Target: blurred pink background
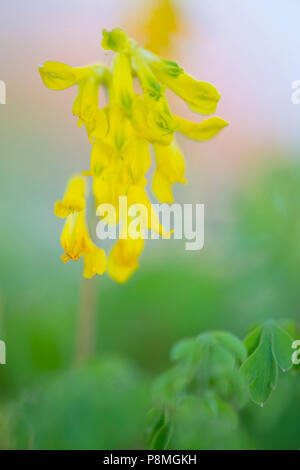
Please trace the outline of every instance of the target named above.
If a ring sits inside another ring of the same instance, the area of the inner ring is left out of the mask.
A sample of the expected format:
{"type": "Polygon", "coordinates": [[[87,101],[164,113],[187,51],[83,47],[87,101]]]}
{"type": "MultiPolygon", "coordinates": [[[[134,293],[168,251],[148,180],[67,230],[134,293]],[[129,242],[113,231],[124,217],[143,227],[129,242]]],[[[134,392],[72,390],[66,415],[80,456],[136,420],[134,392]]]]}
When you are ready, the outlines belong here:
{"type": "MultiPolygon", "coordinates": [[[[176,4],[186,34],[175,39],[175,47],[170,58],[177,60],[187,71],[202,80],[213,82],[222,95],[217,114],[231,123],[216,139],[201,144],[180,138],[186,157],[188,179],[193,183],[179,192],[201,201],[203,191],[216,194],[220,187],[231,187],[241,173],[246,175],[253,164],[263,164],[270,159],[296,154],[300,143],[300,107],[291,103],[291,82],[300,78],[299,52],[300,48],[299,22],[300,4],[297,0],[243,0],[177,0],[176,4]]],[[[81,65],[100,60],[110,62],[112,54],[103,52],[100,46],[101,30],[120,26],[130,33],[145,20],[154,2],[142,2],[130,0],[88,0],[84,2],[77,0],[12,0],[1,5],[1,66],[0,79],[7,83],[7,104],[0,107],[1,140],[4,144],[2,156],[6,169],[22,179],[25,173],[29,181],[37,178],[41,183],[43,197],[48,189],[60,195],[70,173],[87,169],[90,148],[83,130],[78,130],[71,111],[76,89],[56,93],[44,88],[38,73],[38,65],[47,60],[57,60],[73,65],[81,65]]],[[[196,120],[202,117],[189,112],[185,105],[174,99],[174,109],[196,120]]]]}

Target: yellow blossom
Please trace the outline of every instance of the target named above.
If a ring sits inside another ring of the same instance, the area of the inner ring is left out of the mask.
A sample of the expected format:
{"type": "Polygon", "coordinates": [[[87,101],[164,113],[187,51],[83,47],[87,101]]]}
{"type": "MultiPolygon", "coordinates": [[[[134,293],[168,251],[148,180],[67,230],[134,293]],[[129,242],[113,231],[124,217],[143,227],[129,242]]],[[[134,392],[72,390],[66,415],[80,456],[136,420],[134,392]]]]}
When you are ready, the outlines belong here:
{"type": "Polygon", "coordinates": [[[133,125],[139,136],[147,140],[151,143],[160,143],[164,145],[169,145],[172,141],[176,126],[169,109],[167,101],[165,97],[161,97],[159,100],[155,100],[146,95],[142,97],[137,97],[133,113],[133,125]]]}
{"type": "Polygon", "coordinates": [[[141,53],[142,52],[138,49],[133,52],[133,65],[144,93],[157,100],[162,97],[164,93],[165,87],[160,84],[156,78],[154,74],[141,53]]]}
{"type": "MultiPolygon", "coordinates": [[[[138,267],[139,258],[144,246],[143,234],[147,230],[167,238],[171,237],[161,224],[147,193],[147,173],[151,165],[149,144],[153,144],[156,166],[152,183],[153,193],[159,201],[171,204],[174,200],[171,186],[176,183],[185,183],[185,165],[183,156],[174,138],[177,131],[189,138],[201,141],[214,137],[228,123],[219,117],[211,117],[200,122],[192,122],[172,114],[164,91],[168,87],[185,100],[191,109],[202,114],[213,114],[221,96],[213,85],[195,79],[184,72],[176,62],[163,59],[145,49],[140,48],[120,28],[109,32],[104,30],[102,45],[104,49],[116,52],[111,68],[99,64],[83,67],[73,67],[57,62],[47,62],[39,68],[42,80],[47,87],[54,90],[62,90],[77,84],[78,91],[73,107],[73,113],[79,118],[78,125],[84,124],[92,146],[90,162],[83,174],[91,177],[95,206],[110,204],[115,210],[102,221],[107,225],[120,223],[120,236],[108,256],[108,274],[117,282],[126,282],[138,267]],[[105,89],[108,100],[104,107],[99,107],[99,91],[101,86],[105,89]],[[134,81],[137,77],[143,93],[135,92],[134,81]],[[121,201],[126,200],[126,208],[121,201]]],[[[63,199],[56,202],[54,211],[57,216],[66,219],[61,239],[65,253],[62,257],[63,261],[84,259],[84,276],[89,278],[96,274],[102,274],[106,268],[106,254],[91,241],[86,224],[86,183],[82,175],[76,175],[69,183],[63,199]]],[[[98,214],[103,217],[101,209],[98,214]]]]}
{"type": "Polygon", "coordinates": [[[170,146],[164,146],[157,144],[154,145],[155,157],[157,166],[153,177],[152,186],[153,192],[159,201],[169,203],[173,203],[174,199],[172,191],[172,184],[179,183],[185,184],[186,182],[184,175],[185,171],[185,165],[183,156],[178,146],[174,140],[170,146]]]}
{"type": "Polygon", "coordinates": [[[143,250],[144,246],[144,240],[140,238],[141,239],[133,240],[129,238],[127,239],[121,239],[117,241],[117,242],[111,250],[108,260],[108,273],[113,280],[120,283],[125,283],[132,275],[138,268],[138,261],[139,257],[143,250]]]}
{"type": "Polygon", "coordinates": [[[80,212],[85,209],[85,195],[86,189],[85,182],[82,176],[76,174],[70,181],[68,185],[64,196],[62,200],[56,202],[54,209],[55,214],[57,217],[64,218],[71,214],[75,212],[80,212]]]}
{"type": "Polygon", "coordinates": [[[103,49],[108,50],[112,50],[116,52],[121,52],[125,50],[130,46],[128,38],[125,32],[119,28],[115,28],[117,29],[110,31],[103,29],[102,33],[103,37],[102,42],[101,44],[103,49]]]}
{"type": "Polygon", "coordinates": [[[175,121],[177,125],[177,130],[184,135],[189,138],[194,139],[200,141],[204,141],[212,138],[218,134],[222,129],[228,125],[228,122],[218,117],[211,117],[200,122],[201,123],[196,123],[182,118],[177,116],[173,116],[175,121]]]}
{"type": "Polygon", "coordinates": [[[79,125],[85,124],[91,142],[95,136],[102,137],[107,130],[106,116],[99,110],[99,85],[107,83],[109,76],[109,72],[106,66],[100,64],[82,67],[71,67],[62,63],[49,61],[39,67],[39,71],[44,84],[49,88],[55,90],[62,90],[78,84],[78,92],[73,105],[73,114],[79,118],[79,125]]]}
{"type": "Polygon", "coordinates": [[[98,102],[99,88],[99,84],[97,78],[93,73],[89,77],[79,83],[78,89],[78,93],[73,105],[73,114],[78,117],[84,122],[88,122],[95,118],[96,113],[99,106],[98,102]]]}
{"type": "Polygon", "coordinates": [[[68,65],[58,62],[48,61],[39,66],[39,71],[44,84],[47,87],[54,90],[63,90],[72,86],[79,83],[79,81],[89,74],[89,69],[84,67],[74,68],[68,65]]]}
{"type": "Polygon", "coordinates": [[[209,83],[202,81],[198,81],[188,74],[184,73],[183,69],[178,66],[176,62],[163,60],[154,54],[141,49],[140,52],[148,63],[153,71],[158,80],[184,100],[193,111],[206,115],[213,114],[216,110],[217,104],[220,99],[220,95],[216,88],[209,83]]]}
{"type": "Polygon", "coordinates": [[[72,214],[67,217],[61,237],[61,243],[65,253],[62,257],[63,262],[67,262],[70,260],[78,261],[83,255],[84,259],[84,277],[91,278],[96,274],[102,275],[106,269],[106,258],[104,250],[97,247],[90,239],[86,225],[84,211],[72,214]]]}
{"type": "Polygon", "coordinates": [[[86,186],[85,179],[80,175],[75,175],[68,184],[66,192],[62,201],[57,201],[55,205],[55,214],[59,217],[63,218],[67,217],[61,237],[61,243],[65,253],[61,259],[65,262],[72,260],[77,261],[84,255],[84,277],[90,278],[97,274],[103,274],[106,267],[106,259],[104,251],[96,246],[90,239],[86,225],[85,218],[85,202],[86,186]]]}
{"type": "Polygon", "coordinates": [[[113,68],[112,81],[110,93],[110,103],[114,104],[117,103],[122,109],[124,113],[127,117],[131,117],[132,112],[132,108],[135,97],[133,86],[133,79],[132,75],[130,62],[129,58],[125,53],[121,52],[121,53],[115,55],[113,63],[113,68]]]}

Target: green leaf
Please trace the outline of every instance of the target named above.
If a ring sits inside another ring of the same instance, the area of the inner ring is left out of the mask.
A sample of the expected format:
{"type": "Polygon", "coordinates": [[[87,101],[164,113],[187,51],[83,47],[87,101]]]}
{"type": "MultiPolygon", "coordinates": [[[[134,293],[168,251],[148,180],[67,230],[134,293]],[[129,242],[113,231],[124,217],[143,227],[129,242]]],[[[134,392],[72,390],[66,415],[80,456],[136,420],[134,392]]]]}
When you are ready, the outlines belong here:
{"type": "Polygon", "coordinates": [[[259,326],[259,327],[254,328],[248,335],[245,340],[244,343],[248,351],[248,355],[251,355],[259,345],[260,340],[263,326],[259,326]]]}
{"type": "Polygon", "coordinates": [[[215,332],[215,337],[228,349],[235,355],[240,362],[242,362],[246,359],[247,355],[247,351],[242,341],[232,334],[227,332],[221,331],[217,331],[219,332],[215,332]]]}
{"type": "Polygon", "coordinates": [[[277,383],[278,370],[272,349],[272,338],[270,333],[264,333],[262,337],[261,341],[258,347],[254,352],[244,363],[241,368],[241,373],[246,379],[250,394],[253,401],[263,406],[264,403],[270,395],[273,389],[276,387],[277,383]]]}
{"type": "Polygon", "coordinates": [[[194,356],[196,352],[197,346],[196,342],[194,338],[189,338],[182,340],[175,344],[173,348],[171,350],[171,359],[175,361],[183,360],[188,359],[194,356]]]}
{"type": "Polygon", "coordinates": [[[292,367],[292,348],[293,338],[287,332],[277,325],[274,325],[273,336],[273,351],[278,365],[283,372],[284,372],[292,367]]]}
{"type": "Polygon", "coordinates": [[[292,367],[291,353],[292,337],[276,323],[271,320],[252,331],[245,341],[245,343],[250,354],[248,358],[243,364],[241,368],[241,372],[247,383],[251,398],[256,403],[263,405],[277,385],[278,377],[278,367],[284,372],[292,367]]]}
{"type": "Polygon", "coordinates": [[[245,396],[246,392],[246,385],[240,377],[239,370],[240,365],[247,356],[247,351],[242,341],[233,335],[229,333],[221,331],[211,331],[200,334],[196,337],[183,340],[178,343],[172,348],[171,355],[172,360],[176,361],[175,366],[164,373],[155,381],[153,389],[155,401],[161,405],[174,409],[183,397],[193,395],[200,396],[208,389],[213,390],[220,395],[223,399],[236,401],[240,403],[244,401],[241,397],[245,396]],[[236,395],[238,395],[238,400],[234,400],[236,395]]]}
{"type": "Polygon", "coordinates": [[[166,413],[157,408],[153,408],[148,414],[147,418],[148,426],[148,438],[150,450],[162,450],[166,449],[170,441],[172,434],[172,425],[170,420],[167,416],[166,413]]]}

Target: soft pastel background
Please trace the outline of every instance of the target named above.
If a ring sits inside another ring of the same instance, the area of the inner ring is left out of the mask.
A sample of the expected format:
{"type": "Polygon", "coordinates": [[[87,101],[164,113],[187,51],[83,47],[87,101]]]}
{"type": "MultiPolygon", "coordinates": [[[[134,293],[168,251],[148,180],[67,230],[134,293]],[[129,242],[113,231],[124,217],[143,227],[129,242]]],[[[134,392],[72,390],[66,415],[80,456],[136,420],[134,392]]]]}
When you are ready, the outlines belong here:
{"type": "MultiPolygon", "coordinates": [[[[55,93],[42,86],[37,66],[47,60],[58,60],[75,66],[100,60],[110,62],[112,55],[100,49],[101,30],[119,26],[142,41],[148,41],[144,28],[156,1],[102,0],[12,0],[1,3],[0,54],[0,78],[7,84],[7,105],[0,105],[1,139],[0,203],[1,237],[0,290],[0,338],[7,343],[7,365],[0,367],[0,448],[144,448],[144,415],[150,407],[149,384],[155,376],[169,365],[169,350],[176,340],[214,328],[230,330],[242,338],[250,327],[269,316],[299,319],[300,239],[299,209],[300,179],[299,153],[300,143],[300,107],[291,103],[291,82],[300,78],[299,52],[300,48],[299,20],[300,6],[298,0],[179,0],[173,3],[178,12],[178,29],[165,53],[166,57],[175,59],[190,73],[217,86],[222,96],[217,114],[231,123],[214,141],[199,144],[182,138],[180,142],[186,156],[189,185],[176,189],[177,202],[203,202],[206,207],[206,245],[201,252],[185,252],[181,242],[149,242],[141,260],[141,268],[125,286],[118,285],[105,276],[96,280],[97,306],[95,353],[85,365],[75,366],[78,331],[78,315],[86,287],[82,281],[79,263],[62,264],[59,238],[62,225],[53,215],[53,204],[62,194],[69,175],[88,168],[90,148],[84,131],[78,129],[71,110],[75,89],[55,93]]],[[[280,386],[263,409],[249,404],[231,441],[212,431],[211,448],[300,448],[300,379],[280,377],[280,386]]],[[[174,109],[188,117],[193,116],[180,101],[171,97],[174,109]]]]}

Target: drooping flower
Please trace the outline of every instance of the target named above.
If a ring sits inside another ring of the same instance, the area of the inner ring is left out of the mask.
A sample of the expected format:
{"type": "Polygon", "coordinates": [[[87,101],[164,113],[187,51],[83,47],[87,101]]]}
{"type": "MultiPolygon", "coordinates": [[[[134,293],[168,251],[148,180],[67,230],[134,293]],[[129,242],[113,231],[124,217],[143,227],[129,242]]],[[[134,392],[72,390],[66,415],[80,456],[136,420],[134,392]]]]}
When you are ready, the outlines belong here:
{"type": "Polygon", "coordinates": [[[169,146],[165,146],[158,144],[154,144],[154,150],[156,162],[156,170],[153,177],[152,186],[153,192],[160,202],[173,203],[174,199],[172,192],[172,184],[179,183],[185,184],[186,180],[184,176],[185,170],[185,165],[182,153],[174,140],[169,146]]]}
{"type": "MultiPolygon", "coordinates": [[[[176,183],[186,183],[184,157],[175,140],[175,133],[179,132],[192,139],[202,141],[214,137],[228,123],[219,117],[211,117],[197,123],[180,118],[172,113],[165,95],[166,88],[170,88],[182,98],[192,110],[205,115],[215,113],[220,96],[215,87],[209,83],[198,81],[186,73],[176,62],[165,60],[139,46],[118,28],[110,32],[103,31],[103,49],[115,51],[115,55],[110,69],[103,64],[81,67],[73,67],[55,62],[46,62],[39,70],[44,83],[49,89],[60,90],[78,85],[78,93],[73,105],[73,114],[79,118],[79,125],[85,125],[92,148],[90,162],[83,173],[93,179],[93,192],[96,204],[110,204],[115,210],[115,217],[105,219],[107,224],[121,223],[120,237],[108,256],[108,274],[117,282],[125,282],[137,268],[144,245],[143,231],[148,230],[167,238],[171,237],[161,225],[148,196],[146,175],[151,165],[149,144],[153,144],[156,166],[152,183],[153,193],[160,202],[170,203],[174,201],[172,186],[176,183]],[[138,210],[142,205],[146,210],[139,217],[140,235],[135,238],[130,231],[129,223],[132,219],[132,207],[138,210]],[[105,88],[108,101],[99,106],[99,87],[105,88]],[[120,198],[127,197],[127,206],[125,210],[119,208],[120,198]],[[142,93],[135,92],[134,81],[137,77],[142,93]]],[[[66,220],[61,239],[64,250],[63,261],[74,260],[84,257],[84,277],[91,277],[95,274],[102,274],[106,268],[105,253],[91,241],[86,224],[85,179],[77,174],[70,182],[63,199],[55,203],[55,215],[66,220]]]]}
{"type": "Polygon", "coordinates": [[[104,250],[96,246],[91,240],[87,230],[84,212],[71,214],[67,217],[61,237],[61,243],[66,253],[62,257],[63,262],[67,262],[70,260],[78,261],[83,255],[84,259],[84,272],[83,274],[85,278],[92,278],[95,274],[102,275],[106,269],[106,256],[104,250]]]}
{"type": "Polygon", "coordinates": [[[102,275],[106,269],[106,256],[104,251],[96,246],[90,238],[86,224],[85,217],[85,201],[86,185],[83,177],[77,175],[70,180],[64,197],[62,201],[58,201],[55,205],[55,214],[59,217],[67,219],[61,237],[61,243],[65,252],[62,256],[62,260],[66,262],[70,260],[78,261],[83,255],[84,259],[84,277],[91,278],[96,274],[102,275]]]}
{"type": "Polygon", "coordinates": [[[72,179],[70,180],[63,198],[60,202],[60,200],[55,203],[54,212],[57,217],[64,218],[71,214],[76,212],[80,212],[85,209],[85,197],[86,187],[85,182],[81,175],[74,175],[72,179]]]}
{"type": "Polygon", "coordinates": [[[99,89],[100,85],[107,83],[109,79],[109,71],[107,67],[101,64],[82,67],[71,67],[62,63],[49,61],[39,66],[39,71],[44,84],[49,88],[53,90],[62,90],[78,85],[78,92],[73,105],[73,114],[79,118],[78,125],[84,124],[87,130],[88,135],[91,141],[96,137],[102,137],[107,130],[107,124],[106,117],[101,109],[99,109],[99,89]]]}

